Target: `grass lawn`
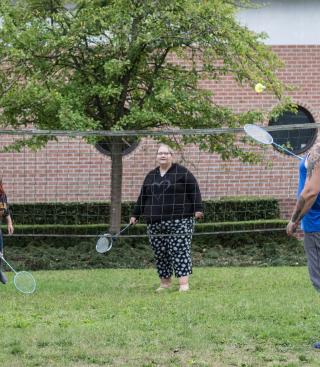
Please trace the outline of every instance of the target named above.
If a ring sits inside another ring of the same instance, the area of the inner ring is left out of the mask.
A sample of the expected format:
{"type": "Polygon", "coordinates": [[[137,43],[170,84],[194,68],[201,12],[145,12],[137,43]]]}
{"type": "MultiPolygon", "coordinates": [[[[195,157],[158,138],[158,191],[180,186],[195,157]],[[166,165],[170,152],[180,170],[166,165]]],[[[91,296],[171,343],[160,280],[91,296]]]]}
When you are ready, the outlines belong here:
{"type": "Polygon", "coordinates": [[[8,285],[0,287],[0,330],[1,336],[0,367],[18,367],[39,366],[43,367],[66,366],[84,367],[93,366],[135,366],[140,367],[167,366],[237,366],[241,367],[254,366],[319,366],[320,354],[312,348],[312,343],[320,339],[320,298],[309,282],[306,267],[233,267],[229,268],[195,268],[191,281],[191,292],[177,293],[177,285],[167,292],[156,294],[154,290],[158,284],[155,271],[151,269],[139,270],[114,269],[33,272],[38,284],[37,292],[30,296],[20,294],[14,289],[11,273],[8,285]]]}

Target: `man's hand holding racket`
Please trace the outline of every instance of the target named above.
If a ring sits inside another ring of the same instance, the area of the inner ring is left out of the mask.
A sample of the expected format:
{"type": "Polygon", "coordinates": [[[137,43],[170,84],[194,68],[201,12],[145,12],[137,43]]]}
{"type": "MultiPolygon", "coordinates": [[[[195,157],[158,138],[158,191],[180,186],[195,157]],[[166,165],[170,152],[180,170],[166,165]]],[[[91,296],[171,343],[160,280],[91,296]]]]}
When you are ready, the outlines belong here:
{"type": "Polygon", "coordinates": [[[298,223],[293,222],[290,220],[291,221],[287,224],[286,231],[288,236],[292,236],[296,231],[298,226],[298,223]]]}

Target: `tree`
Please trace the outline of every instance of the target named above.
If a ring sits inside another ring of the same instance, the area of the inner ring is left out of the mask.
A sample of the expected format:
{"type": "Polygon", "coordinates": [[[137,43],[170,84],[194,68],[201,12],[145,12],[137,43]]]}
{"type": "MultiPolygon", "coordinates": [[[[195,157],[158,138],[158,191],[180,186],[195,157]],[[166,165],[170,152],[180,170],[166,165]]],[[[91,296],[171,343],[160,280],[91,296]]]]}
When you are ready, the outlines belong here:
{"type": "MultiPolygon", "coordinates": [[[[226,74],[231,75],[238,83],[253,86],[257,81],[261,82],[280,100],[276,113],[288,104],[282,96],[285,88],[275,75],[282,63],[263,43],[263,35],[255,34],[239,24],[235,19],[238,4],[243,5],[248,1],[202,0],[74,0],[74,7],[68,6],[61,0],[1,0],[0,56],[3,67],[0,72],[0,106],[2,110],[0,125],[16,128],[32,125],[37,129],[74,130],[121,130],[162,128],[166,127],[191,128],[239,127],[247,123],[262,119],[262,112],[254,111],[238,114],[227,108],[213,103],[212,94],[199,88],[199,79],[217,79],[226,74]],[[169,55],[174,55],[188,63],[188,68],[170,60],[169,55]]],[[[118,137],[109,140],[112,162],[112,173],[111,206],[112,214],[111,229],[116,230],[120,223],[122,164],[118,137]]],[[[218,153],[225,159],[236,157],[245,160],[252,160],[252,155],[241,150],[232,135],[217,135],[196,138],[201,148],[218,153]]],[[[45,145],[49,138],[37,136],[17,143],[15,147],[19,149],[22,144],[39,147],[45,145]]],[[[190,142],[190,137],[186,137],[182,143],[190,142]]]]}

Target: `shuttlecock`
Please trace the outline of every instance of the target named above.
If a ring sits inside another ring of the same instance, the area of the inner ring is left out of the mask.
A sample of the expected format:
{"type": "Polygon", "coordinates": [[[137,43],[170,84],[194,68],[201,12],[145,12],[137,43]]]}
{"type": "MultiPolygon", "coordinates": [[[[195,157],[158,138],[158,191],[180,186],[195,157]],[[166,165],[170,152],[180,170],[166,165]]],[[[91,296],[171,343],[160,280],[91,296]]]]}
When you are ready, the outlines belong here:
{"type": "Polygon", "coordinates": [[[258,93],[262,93],[266,88],[262,83],[257,83],[255,86],[255,92],[258,93]]]}

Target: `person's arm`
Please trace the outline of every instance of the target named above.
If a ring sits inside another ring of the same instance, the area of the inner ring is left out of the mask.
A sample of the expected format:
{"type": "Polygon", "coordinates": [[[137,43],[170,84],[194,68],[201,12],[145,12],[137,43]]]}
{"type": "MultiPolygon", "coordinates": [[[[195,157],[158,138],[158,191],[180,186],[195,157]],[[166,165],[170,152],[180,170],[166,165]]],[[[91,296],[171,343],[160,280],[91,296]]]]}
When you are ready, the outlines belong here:
{"type": "Polygon", "coordinates": [[[193,202],[194,208],[194,214],[196,219],[202,219],[203,217],[203,210],[202,199],[200,189],[196,179],[190,171],[188,171],[187,176],[187,189],[188,195],[191,199],[192,204],[193,202]]]}
{"type": "Polygon", "coordinates": [[[308,175],[304,187],[297,200],[294,210],[292,214],[291,219],[287,226],[287,233],[290,237],[296,230],[300,221],[313,205],[320,191],[320,171],[319,162],[314,162],[310,161],[312,162],[308,162],[308,175]]]}
{"type": "Polygon", "coordinates": [[[8,206],[7,197],[4,193],[4,198],[3,198],[5,205],[5,209],[3,215],[4,218],[6,219],[7,225],[8,234],[10,235],[13,234],[14,230],[12,219],[10,212],[10,210],[8,206]]]}
{"type": "Polygon", "coordinates": [[[14,230],[12,219],[10,214],[6,217],[7,225],[8,234],[11,235],[13,234],[14,230]]]}
{"type": "Polygon", "coordinates": [[[148,178],[145,178],[144,182],[141,188],[139,196],[135,204],[131,215],[130,222],[131,224],[135,224],[139,219],[139,217],[143,214],[146,197],[146,179],[148,178]]]}

